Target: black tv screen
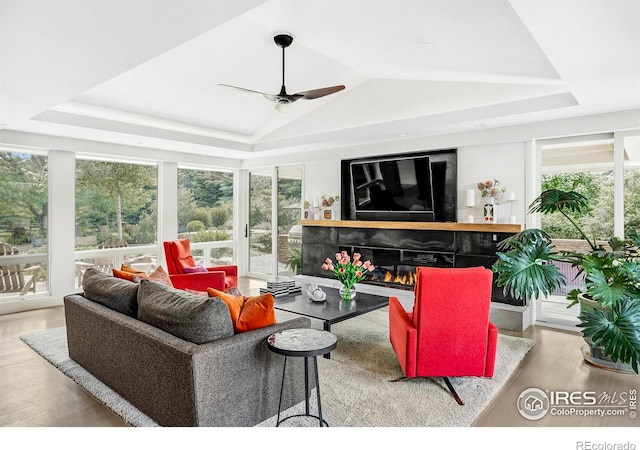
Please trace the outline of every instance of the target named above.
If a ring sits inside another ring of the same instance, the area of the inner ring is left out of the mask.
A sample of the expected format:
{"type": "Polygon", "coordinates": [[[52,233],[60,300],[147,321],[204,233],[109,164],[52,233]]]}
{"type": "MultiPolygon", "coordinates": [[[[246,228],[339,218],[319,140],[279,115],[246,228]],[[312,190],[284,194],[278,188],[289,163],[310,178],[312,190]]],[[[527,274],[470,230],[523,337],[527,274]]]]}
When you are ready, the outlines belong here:
{"type": "Polygon", "coordinates": [[[342,161],[342,189],[343,209],[342,214],[344,219],[455,222],[457,218],[457,153],[455,149],[450,149],[408,154],[383,156],[342,161]]]}

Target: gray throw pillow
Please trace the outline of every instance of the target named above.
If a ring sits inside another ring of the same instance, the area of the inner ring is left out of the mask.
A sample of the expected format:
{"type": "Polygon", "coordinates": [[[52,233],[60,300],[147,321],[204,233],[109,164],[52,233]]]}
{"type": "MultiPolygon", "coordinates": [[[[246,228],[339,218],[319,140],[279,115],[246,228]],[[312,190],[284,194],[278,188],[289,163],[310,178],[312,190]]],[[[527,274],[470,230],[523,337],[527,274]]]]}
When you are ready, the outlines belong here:
{"type": "Polygon", "coordinates": [[[165,331],[177,337],[196,344],[201,344],[234,335],[233,328],[227,305],[218,298],[195,295],[142,278],[138,293],[138,319],[165,331]]]}
{"type": "Polygon", "coordinates": [[[85,271],[82,284],[84,295],[86,298],[109,308],[113,310],[132,317],[137,317],[137,304],[138,284],[108,275],[94,268],[91,268],[85,271]]]}

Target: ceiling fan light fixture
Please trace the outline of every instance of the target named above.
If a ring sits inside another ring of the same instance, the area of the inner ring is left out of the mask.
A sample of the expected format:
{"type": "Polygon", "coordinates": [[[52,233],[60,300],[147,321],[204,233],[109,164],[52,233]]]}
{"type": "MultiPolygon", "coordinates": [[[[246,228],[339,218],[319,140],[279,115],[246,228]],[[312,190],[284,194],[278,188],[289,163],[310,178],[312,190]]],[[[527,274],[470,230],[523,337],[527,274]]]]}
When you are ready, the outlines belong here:
{"type": "Polygon", "coordinates": [[[286,101],[278,101],[280,102],[276,103],[275,108],[278,112],[285,113],[289,112],[290,108],[290,102],[286,101]]]}

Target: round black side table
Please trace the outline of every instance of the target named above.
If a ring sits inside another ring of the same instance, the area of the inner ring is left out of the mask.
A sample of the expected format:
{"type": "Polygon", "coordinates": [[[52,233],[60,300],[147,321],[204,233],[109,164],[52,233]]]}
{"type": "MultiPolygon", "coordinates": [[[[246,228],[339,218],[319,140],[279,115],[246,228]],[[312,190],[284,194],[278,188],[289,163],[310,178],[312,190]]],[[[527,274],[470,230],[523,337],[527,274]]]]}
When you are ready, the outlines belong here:
{"type": "Polygon", "coordinates": [[[285,330],[273,334],[267,338],[268,348],[273,352],[285,356],[276,427],[292,417],[313,417],[318,419],[320,427],[329,426],[327,422],[322,419],[321,401],[317,362],[317,356],[326,354],[337,348],[337,337],[330,332],[307,328],[285,330]],[[305,381],[305,414],[292,415],[280,420],[281,407],[287,360],[290,357],[304,357],[305,381]],[[308,358],[313,358],[314,370],[316,383],[318,416],[310,414],[309,401],[310,394],[308,358]]]}

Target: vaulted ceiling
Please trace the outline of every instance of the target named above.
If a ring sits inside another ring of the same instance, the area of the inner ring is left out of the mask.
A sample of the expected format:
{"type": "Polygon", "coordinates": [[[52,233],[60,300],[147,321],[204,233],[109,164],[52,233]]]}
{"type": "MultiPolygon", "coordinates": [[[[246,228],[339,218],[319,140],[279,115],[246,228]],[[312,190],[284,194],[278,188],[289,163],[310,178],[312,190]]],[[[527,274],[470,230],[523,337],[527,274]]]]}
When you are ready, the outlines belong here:
{"type": "Polygon", "coordinates": [[[330,1],[279,0],[261,1],[132,1],[2,0],[0,6],[0,128],[244,159],[259,156],[519,124],[640,108],[640,3],[636,0],[439,0],[393,1],[372,0],[330,1]],[[276,110],[273,103],[262,97],[218,86],[226,84],[277,95],[282,83],[282,50],[275,45],[273,36],[284,31],[295,38],[286,52],[286,86],[289,93],[342,84],[345,90],[315,100],[297,100],[286,114],[276,110]]]}

